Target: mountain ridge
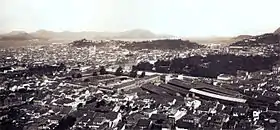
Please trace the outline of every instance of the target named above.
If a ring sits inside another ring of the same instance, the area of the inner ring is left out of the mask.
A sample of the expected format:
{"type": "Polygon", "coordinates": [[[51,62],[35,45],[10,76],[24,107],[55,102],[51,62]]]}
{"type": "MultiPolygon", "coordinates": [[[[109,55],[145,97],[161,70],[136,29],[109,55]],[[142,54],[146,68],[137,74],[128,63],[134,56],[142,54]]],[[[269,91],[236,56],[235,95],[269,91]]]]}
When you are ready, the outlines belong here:
{"type": "Polygon", "coordinates": [[[261,46],[274,45],[279,44],[280,38],[280,36],[274,33],[265,33],[265,34],[254,36],[250,38],[246,38],[240,41],[235,42],[230,45],[231,46],[247,46],[251,47],[256,46],[261,46]]]}
{"type": "Polygon", "coordinates": [[[273,32],[275,33],[273,34],[280,35],[280,27],[273,32]]]}
{"type": "Polygon", "coordinates": [[[23,31],[12,31],[12,32],[2,35],[0,35],[0,40],[3,41],[22,41],[36,39],[36,38],[29,34],[23,31]]]}
{"type": "Polygon", "coordinates": [[[132,29],[134,30],[130,30],[118,32],[105,32],[89,31],[73,32],[69,31],[57,32],[45,30],[39,30],[35,32],[29,33],[34,36],[47,38],[52,39],[58,39],[71,40],[75,40],[84,38],[89,39],[98,39],[96,40],[103,39],[141,39],[160,38],[171,38],[175,36],[169,35],[156,34],[148,30],[140,29],[132,29]]]}

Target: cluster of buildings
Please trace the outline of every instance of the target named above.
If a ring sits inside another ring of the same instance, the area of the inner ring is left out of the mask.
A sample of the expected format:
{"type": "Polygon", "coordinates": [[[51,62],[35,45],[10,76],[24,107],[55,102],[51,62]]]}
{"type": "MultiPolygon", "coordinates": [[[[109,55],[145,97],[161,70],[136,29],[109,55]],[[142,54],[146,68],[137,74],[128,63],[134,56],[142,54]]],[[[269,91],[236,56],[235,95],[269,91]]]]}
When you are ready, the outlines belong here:
{"type": "Polygon", "coordinates": [[[32,46],[21,48],[0,49],[0,56],[0,127],[5,130],[14,129],[35,130],[66,129],[77,130],[82,129],[111,130],[140,129],[155,130],[159,129],[170,130],[194,129],[201,130],[230,129],[246,130],[250,129],[259,130],[264,129],[275,130],[280,129],[280,67],[275,65],[271,71],[264,70],[251,73],[239,70],[236,76],[222,74],[215,78],[194,77],[172,74],[150,73],[146,72],[146,76],[142,77],[137,76],[133,78],[126,75],[116,76],[114,72],[118,66],[122,66],[125,72],[129,72],[132,66],[141,61],[155,61],[159,59],[171,59],[175,57],[183,57],[195,55],[204,55],[217,52],[213,50],[201,49],[195,50],[188,50],[183,52],[156,50],[147,50],[131,51],[106,43],[106,46],[76,47],[64,44],[54,44],[47,46],[32,46]],[[103,66],[111,73],[105,74],[99,73],[99,66],[103,66]],[[77,72],[81,75],[76,76],[77,72]]]}

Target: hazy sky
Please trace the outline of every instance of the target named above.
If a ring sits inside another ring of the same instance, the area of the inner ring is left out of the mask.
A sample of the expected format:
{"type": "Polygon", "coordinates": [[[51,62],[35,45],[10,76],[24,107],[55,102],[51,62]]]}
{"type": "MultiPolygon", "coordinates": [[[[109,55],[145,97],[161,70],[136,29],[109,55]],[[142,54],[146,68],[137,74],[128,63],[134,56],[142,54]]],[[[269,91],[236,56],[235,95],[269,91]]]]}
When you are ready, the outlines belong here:
{"type": "Polygon", "coordinates": [[[147,29],[157,33],[166,33],[179,36],[231,36],[241,34],[259,34],[276,30],[280,25],[280,0],[0,0],[0,32],[6,32],[16,30],[35,31],[39,29],[43,29],[55,31],[63,31],[67,30],[72,31],[121,31],[133,29],[147,29]]]}

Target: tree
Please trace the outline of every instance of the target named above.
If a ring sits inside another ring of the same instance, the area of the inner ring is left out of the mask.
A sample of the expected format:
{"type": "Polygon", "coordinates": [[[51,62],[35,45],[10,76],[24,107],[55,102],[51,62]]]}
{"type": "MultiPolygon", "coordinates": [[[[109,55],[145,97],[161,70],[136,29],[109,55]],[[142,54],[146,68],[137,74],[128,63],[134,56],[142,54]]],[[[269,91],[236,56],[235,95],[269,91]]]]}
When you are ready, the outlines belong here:
{"type": "Polygon", "coordinates": [[[107,103],[103,100],[100,101],[96,103],[96,108],[99,108],[101,106],[105,106],[106,104],[107,103]]]}
{"type": "Polygon", "coordinates": [[[88,78],[84,79],[84,82],[90,82],[90,80],[91,79],[88,78]]]}
{"type": "Polygon", "coordinates": [[[98,75],[97,71],[94,71],[92,75],[93,76],[98,76],[98,75]]]}
{"type": "Polygon", "coordinates": [[[140,78],[146,77],[145,76],[145,71],[143,71],[139,77],[140,78]]]}
{"type": "Polygon", "coordinates": [[[77,76],[77,78],[82,78],[82,74],[80,73],[78,73],[77,76]]]}
{"type": "Polygon", "coordinates": [[[90,99],[86,101],[86,104],[89,104],[94,102],[98,99],[95,97],[91,97],[90,99]]]}
{"type": "Polygon", "coordinates": [[[118,67],[115,73],[116,76],[121,76],[123,73],[123,68],[122,67],[118,67]]]}
{"type": "Polygon", "coordinates": [[[150,71],[152,71],[153,68],[153,64],[150,63],[145,61],[146,62],[139,62],[136,67],[137,70],[150,71]]]}
{"type": "MultiPolygon", "coordinates": [[[[66,79],[64,80],[72,80],[72,77],[68,76],[64,78],[66,79]]],[[[73,75],[72,74],[72,76],[73,76],[73,75]]]]}
{"type": "Polygon", "coordinates": [[[137,71],[136,66],[132,66],[132,70],[130,71],[129,76],[134,78],[137,77],[137,71]]]}
{"type": "Polygon", "coordinates": [[[71,116],[67,116],[67,117],[60,120],[59,123],[59,125],[53,130],[64,130],[68,129],[73,126],[76,120],[76,118],[71,116]]]}
{"type": "Polygon", "coordinates": [[[58,70],[61,71],[65,71],[66,69],[66,65],[64,63],[60,63],[58,67],[58,70]]]}
{"type": "Polygon", "coordinates": [[[100,66],[100,75],[108,74],[107,73],[106,68],[104,66],[100,66]]]}
{"type": "Polygon", "coordinates": [[[73,75],[72,73],[72,78],[81,78],[82,76],[82,74],[80,73],[74,73],[73,75]]]}
{"type": "Polygon", "coordinates": [[[83,105],[82,103],[81,103],[80,102],[77,106],[78,109],[84,106],[83,105]]]}

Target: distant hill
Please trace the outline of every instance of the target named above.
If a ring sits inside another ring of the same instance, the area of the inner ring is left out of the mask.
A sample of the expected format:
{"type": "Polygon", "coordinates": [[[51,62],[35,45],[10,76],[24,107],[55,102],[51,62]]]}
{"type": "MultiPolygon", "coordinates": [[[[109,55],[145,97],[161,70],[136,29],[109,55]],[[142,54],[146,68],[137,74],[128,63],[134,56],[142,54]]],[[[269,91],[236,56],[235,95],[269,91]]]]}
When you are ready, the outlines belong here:
{"type": "Polygon", "coordinates": [[[248,39],[254,37],[251,35],[239,35],[239,36],[232,38],[236,40],[241,40],[248,39]]]}
{"type": "Polygon", "coordinates": [[[39,37],[43,38],[50,39],[55,36],[55,32],[44,30],[39,30],[37,31],[29,34],[35,37],[39,37]]]}
{"type": "Polygon", "coordinates": [[[191,37],[189,38],[184,38],[187,40],[191,40],[189,41],[195,42],[201,45],[208,46],[215,44],[217,44],[225,46],[234,41],[237,41],[235,40],[231,37],[191,37]]]}
{"type": "Polygon", "coordinates": [[[74,32],[67,31],[61,32],[54,32],[45,30],[41,30],[31,33],[32,36],[48,38],[58,40],[56,39],[63,40],[74,40],[86,38],[85,39],[99,40],[103,40],[108,39],[106,40],[123,39],[150,39],[167,38],[171,38],[174,36],[168,35],[162,35],[156,34],[148,30],[138,29],[133,29],[135,30],[131,30],[120,32],[96,32],[92,31],[74,32]]]}
{"type": "Polygon", "coordinates": [[[244,39],[231,44],[231,46],[250,46],[248,47],[257,46],[264,46],[268,45],[279,44],[280,38],[279,36],[274,34],[275,33],[266,33],[266,34],[255,36],[254,36],[250,38],[244,39]]]}
{"type": "Polygon", "coordinates": [[[5,35],[0,36],[0,40],[3,41],[11,41],[9,40],[15,41],[19,41],[30,40],[35,39],[33,36],[25,32],[14,31],[7,34],[3,34],[5,35]]]}
{"type": "Polygon", "coordinates": [[[164,35],[156,34],[148,30],[136,29],[135,30],[131,30],[118,33],[115,34],[117,35],[113,37],[117,38],[132,39],[146,39],[161,38],[171,38],[174,36],[168,35],[164,35]]]}
{"type": "Polygon", "coordinates": [[[27,32],[23,31],[12,31],[12,32],[5,34],[8,35],[14,35],[27,34],[27,32]]]}
{"type": "Polygon", "coordinates": [[[45,38],[39,35],[37,36],[38,35],[33,35],[33,34],[22,31],[12,31],[12,32],[5,34],[0,35],[0,41],[21,41],[36,40],[48,40],[48,38],[45,38]]]}
{"type": "Polygon", "coordinates": [[[134,42],[130,44],[126,44],[123,46],[121,47],[132,50],[151,49],[168,50],[168,49],[175,50],[191,49],[195,49],[204,46],[197,44],[197,43],[186,40],[176,39],[163,39],[165,40],[160,40],[144,41],[134,42]]]}
{"type": "Polygon", "coordinates": [[[240,35],[242,36],[238,38],[243,38],[245,39],[236,42],[232,42],[234,43],[230,44],[230,46],[246,46],[250,47],[255,46],[260,46],[275,45],[279,45],[280,43],[280,28],[277,29],[277,30],[272,33],[267,33],[260,35],[255,36],[245,35],[240,35]]]}
{"type": "Polygon", "coordinates": [[[56,32],[45,30],[39,30],[35,32],[29,33],[27,33],[23,31],[13,31],[9,33],[0,35],[0,47],[13,46],[17,46],[26,45],[30,43],[34,45],[44,43],[50,43],[53,41],[62,41],[60,42],[72,41],[80,39],[99,40],[143,40],[160,39],[171,38],[174,36],[168,35],[164,35],[156,34],[148,30],[138,29],[133,29],[135,30],[131,30],[120,32],[96,32],[92,31],[74,32],[67,31],[61,32],[56,32]]]}
{"type": "Polygon", "coordinates": [[[0,48],[13,47],[17,47],[29,45],[40,45],[49,44],[50,42],[49,43],[48,39],[43,38],[34,36],[28,33],[21,31],[14,31],[6,34],[0,35],[0,48]]]}
{"type": "Polygon", "coordinates": [[[117,38],[154,38],[158,37],[157,35],[148,30],[134,29],[136,30],[123,31],[125,32],[116,33],[114,37],[117,38]]]}

